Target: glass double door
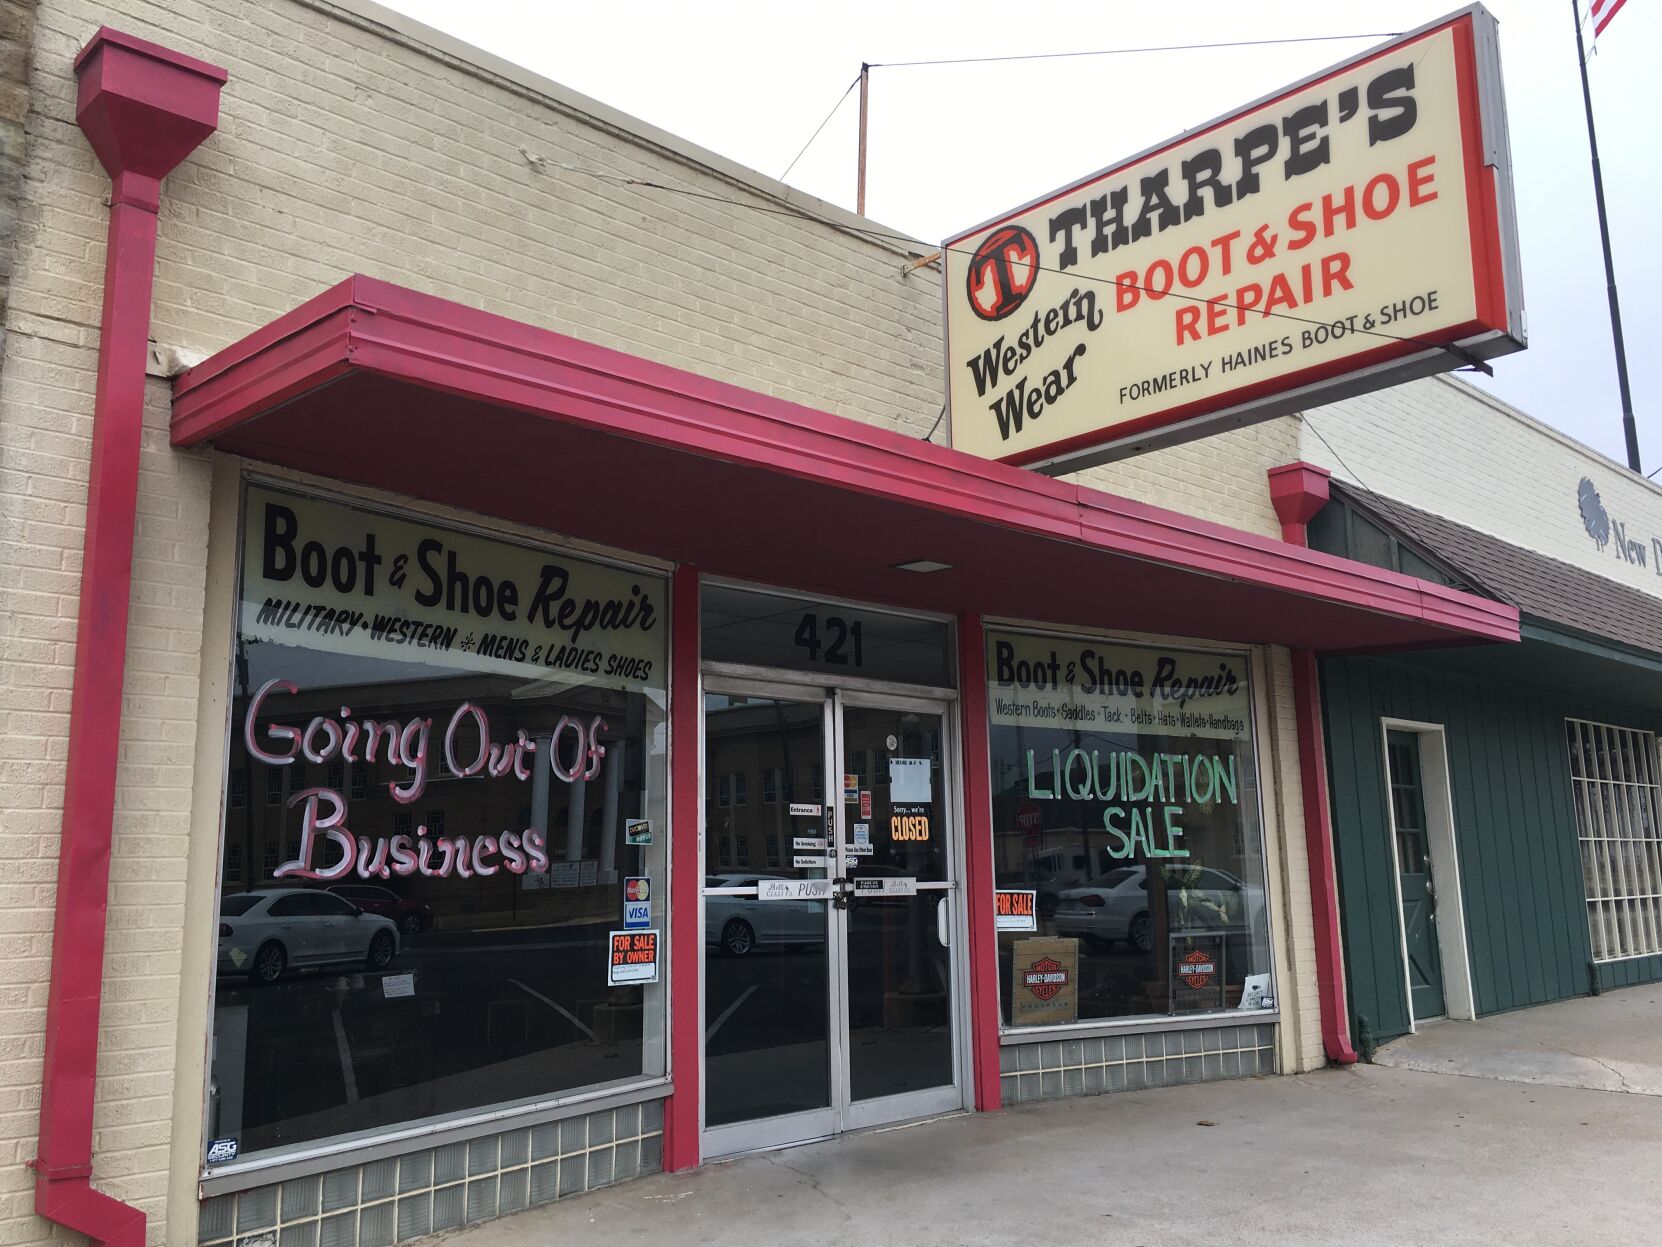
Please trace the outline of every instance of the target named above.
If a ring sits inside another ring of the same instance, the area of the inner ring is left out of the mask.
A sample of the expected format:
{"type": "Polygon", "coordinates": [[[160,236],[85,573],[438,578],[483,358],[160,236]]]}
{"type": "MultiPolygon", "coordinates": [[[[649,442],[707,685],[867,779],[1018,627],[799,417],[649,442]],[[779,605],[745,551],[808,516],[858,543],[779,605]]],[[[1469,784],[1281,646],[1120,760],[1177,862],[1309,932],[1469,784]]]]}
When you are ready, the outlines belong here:
{"type": "Polygon", "coordinates": [[[959,854],[956,788],[947,741],[947,704],[934,699],[707,679],[704,715],[705,779],[704,1154],[708,1157],[775,1146],[963,1107],[958,1015],[961,909],[955,875],[959,854]]]}

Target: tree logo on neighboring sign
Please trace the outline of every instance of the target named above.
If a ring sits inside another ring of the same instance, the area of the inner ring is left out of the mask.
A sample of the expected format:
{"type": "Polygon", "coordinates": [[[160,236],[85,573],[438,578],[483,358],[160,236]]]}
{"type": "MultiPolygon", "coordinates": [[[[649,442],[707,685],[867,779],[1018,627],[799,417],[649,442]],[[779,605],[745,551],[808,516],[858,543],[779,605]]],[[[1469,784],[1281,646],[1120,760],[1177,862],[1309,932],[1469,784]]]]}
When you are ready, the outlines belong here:
{"type": "Polygon", "coordinates": [[[1179,964],[1179,975],[1190,988],[1198,990],[1207,987],[1216,972],[1216,962],[1204,952],[1196,950],[1185,955],[1179,964]]]}
{"type": "Polygon", "coordinates": [[[1585,528],[1589,535],[1597,544],[1600,551],[1604,550],[1610,538],[1610,520],[1595,485],[1589,478],[1583,477],[1579,483],[1578,496],[1579,507],[1585,528]]]}
{"type": "Polygon", "coordinates": [[[1036,237],[1027,229],[1018,225],[1009,225],[994,231],[977,248],[968,265],[966,284],[968,300],[976,315],[983,320],[997,321],[1016,311],[1031,292],[1039,270],[1039,252],[1036,237]]]}
{"type": "Polygon", "coordinates": [[[1050,1001],[1067,985],[1068,977],[1066,968],[1057,960],[1047,957],[1034,962],[1024,974],[1024,984],[1033,995],[1042,1001],[1050,1001]]]}

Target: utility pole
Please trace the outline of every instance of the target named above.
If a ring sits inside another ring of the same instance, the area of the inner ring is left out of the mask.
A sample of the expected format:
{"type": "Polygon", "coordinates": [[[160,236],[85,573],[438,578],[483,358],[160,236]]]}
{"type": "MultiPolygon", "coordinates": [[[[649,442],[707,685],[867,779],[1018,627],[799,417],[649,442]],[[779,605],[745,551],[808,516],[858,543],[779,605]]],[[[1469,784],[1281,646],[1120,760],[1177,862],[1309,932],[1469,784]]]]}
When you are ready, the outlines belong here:
{"type": "MultiPolygon", "coordinates": [[[[1572,15],[1575,25],[1577,54],[1588,130],[1593,180],[1607,286],[1607,291],[1623,419],[1628,465],[1636,473],[1641,473],[1641,462],[1626,363],[1625,350],[1598,152],[1578,0],[1572,0],[1572,15]]],[[[862,89],[862,199],[863,195],[863,166],[864,95],[862,89]]]]}
{"type": "Polygon", "coordinates": [[[870,64],[862,62],[860,76],[857,188],[857,213],[864,217],[866,209],[867,126],[868,122],[869,76],[870,64]]]}

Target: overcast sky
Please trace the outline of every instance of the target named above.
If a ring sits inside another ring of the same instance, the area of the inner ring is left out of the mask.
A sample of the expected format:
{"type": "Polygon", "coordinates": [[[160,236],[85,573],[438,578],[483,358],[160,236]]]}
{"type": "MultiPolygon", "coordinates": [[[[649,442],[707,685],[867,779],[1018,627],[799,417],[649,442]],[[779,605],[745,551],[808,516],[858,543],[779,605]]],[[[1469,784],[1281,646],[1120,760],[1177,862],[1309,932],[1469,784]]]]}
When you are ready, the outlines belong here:
{"type": "MultiPolygon", "coordinates": [[[[846,1],[836,4],[645,0],[583,5],[506,0],[389,0],[391,7],[766,174],[780,176],[866,61],[872,65],[867,215],[933,243],[1336,62],[1377,39],[966,65],[901,67],[894,62],[1409,30],[1452,10],[1446,0],[1381,0],[1367,5],[1264,0],[1168,0],[1164,3],[846,1]]],[[[1492,0],[1500,28],[1522,249],[1529,351],[1495,361],[1495,379],[1472,378],[1515,405],[1625,463],[1617,385],[1569,0],[1492,0]]],[[[1655,240],[1656,206],[1662,202],[1662,146],[1645,92],[1662,49],[1662,2],[1635,0],[1610,25],[1589,65],[1644,469],[1662,467],[1662,249],[1655,240]]],[[[791,185],[850,208],[854,207],[857,111],[852,93],[787,178],[791,185]]]]}

